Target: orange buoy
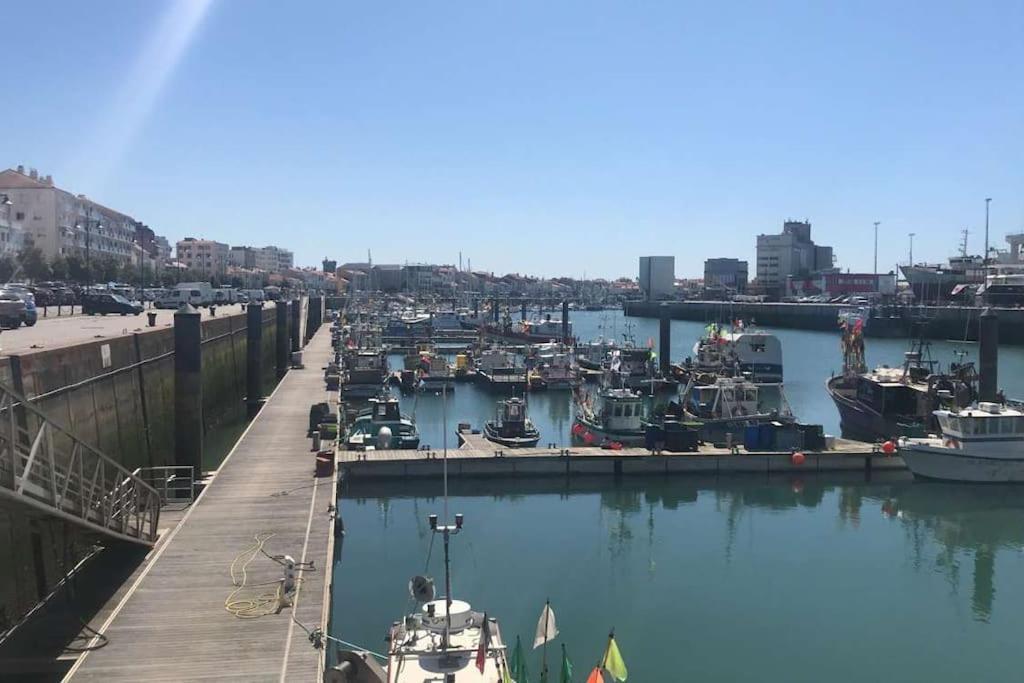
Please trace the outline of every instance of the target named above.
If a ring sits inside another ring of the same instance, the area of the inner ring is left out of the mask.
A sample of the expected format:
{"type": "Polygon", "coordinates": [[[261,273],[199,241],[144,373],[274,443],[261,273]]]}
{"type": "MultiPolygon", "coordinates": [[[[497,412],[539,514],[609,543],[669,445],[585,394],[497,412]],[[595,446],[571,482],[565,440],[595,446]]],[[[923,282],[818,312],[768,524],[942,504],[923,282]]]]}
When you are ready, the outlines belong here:
{"type": "Polygon", "coordinates": [[[889,455],[893,454],[896,450],[896,444],[892,440],[888,440],[882,444],[882,450],[885,454],[889,455]]]}
{"type": "Polygon", "coordinates": [[[796,466],[800,466],[804,464],[806,458],[803,452],[794,452],[791,457],[792,464],[796,466]]]}

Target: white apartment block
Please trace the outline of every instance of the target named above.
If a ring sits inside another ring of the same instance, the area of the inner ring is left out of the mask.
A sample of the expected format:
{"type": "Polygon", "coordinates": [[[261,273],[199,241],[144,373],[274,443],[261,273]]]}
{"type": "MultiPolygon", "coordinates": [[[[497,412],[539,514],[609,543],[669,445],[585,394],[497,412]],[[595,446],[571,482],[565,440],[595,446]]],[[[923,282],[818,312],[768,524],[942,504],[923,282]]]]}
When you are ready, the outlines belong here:
{"type": "Polygon", "coordinates": [[[0,192],[0,256],[16,256],[23,246],[23,231],[20,224],[14,222],[13,218],[14,214],[12,210],[13,204],[4,193],[0,192]]]}
{"type": "Polygon", "coordinates": [[[104,206],[86,197],[55,187],[51,175],[42,176],[33,168],[27,173],[22,165],[0,172],[0,193],[8,196],[11,202],[12,224],[21,226],[25,242],[37,246],[48,260],[74,254],[92,259],[109,256],[121,262],[129,262],[135,252],[138,221],[127,215],[104,206]]]}
{"type": "Polygon", "coordinates": [[[231,265],[242,268],[253,269],[269,272],[282,272],[293,268],[293,255],[291,251],[278,247],[272,246],[262,247],[232,246],[229,259],[231,265]]]}
{"type": "Polygon", "coordinates": [[[187,237],[176,243],[176,256],[178,261],[189,269],[207,276],[222,276],[226,274],[229,261],[230,251],[229,245],[211,240],[187,237]]]}

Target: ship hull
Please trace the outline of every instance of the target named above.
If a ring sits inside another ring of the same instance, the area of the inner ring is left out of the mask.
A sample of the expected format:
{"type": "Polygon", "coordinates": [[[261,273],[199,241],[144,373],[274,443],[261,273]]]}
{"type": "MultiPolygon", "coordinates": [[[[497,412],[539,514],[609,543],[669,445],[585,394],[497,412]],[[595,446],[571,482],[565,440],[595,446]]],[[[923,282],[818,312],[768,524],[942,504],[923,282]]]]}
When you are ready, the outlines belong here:
{"type": "Polygon", "coordinates": [[[885,416],[842,394],[839,390],[839,383],[843,378],[839,376],[830,379],[825,386],[839,413],[841,433],[844,438],[869,442],[874,442],[902,436],[924,436],[924,425],[917,423],[905,423],[885,416]]]}
{"type": "Polygon", "coordinates": [[[900,454],[908,468],[916,477],[925,479],[977,483],[1024,483],[1024,457],[993,457],[972,455],[959,450],[915,443],[900,448],[900,454]]]}
{"type": "Polygon", "coordinates": [[[606,442],[619,443],[626,447],[633,446],[645,446],[645,430],[613,430],[604,428],[598,425],[581,419],[577,417],[574,421],[574,427],[572,431],[573,442],[579,445],[599,446],[606,442]],[[590,438],[585,437],[589,434],[590,438]]]}
{"type": "Polygon", "coordinates": [[[489,422],[484,424],[484,435],[486,439],[494,443],[511,448],[531,448],[536,446],[540,439],[540,434],[535,429],[531,431],[529,430],[521,436],[505,436],[501,435],[498,429],[491,423],[489,422]]]}

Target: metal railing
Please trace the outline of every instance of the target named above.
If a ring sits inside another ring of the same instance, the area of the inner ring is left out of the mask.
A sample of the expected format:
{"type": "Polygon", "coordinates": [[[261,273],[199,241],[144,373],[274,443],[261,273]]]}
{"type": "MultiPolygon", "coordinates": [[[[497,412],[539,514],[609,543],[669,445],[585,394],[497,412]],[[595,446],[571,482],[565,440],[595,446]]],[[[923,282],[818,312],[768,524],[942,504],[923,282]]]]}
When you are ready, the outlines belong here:
{"type": "Polygon", "coordinates": [[[182,503],[189,504],[193,502],[195,497],[195,490],[194,471],[192,466],[155,466],[157,467],[139,468],[134,473],[149,485],[159,492],[162,505],[182,503]]]}
{"type": "Polygon", "coordinates": [[[159,493],[144,480],[48,417],[40,410],[7,386],[0,384],[0,496],[119,539],[149,545],[156,540],[161,498],[159,493]]]}

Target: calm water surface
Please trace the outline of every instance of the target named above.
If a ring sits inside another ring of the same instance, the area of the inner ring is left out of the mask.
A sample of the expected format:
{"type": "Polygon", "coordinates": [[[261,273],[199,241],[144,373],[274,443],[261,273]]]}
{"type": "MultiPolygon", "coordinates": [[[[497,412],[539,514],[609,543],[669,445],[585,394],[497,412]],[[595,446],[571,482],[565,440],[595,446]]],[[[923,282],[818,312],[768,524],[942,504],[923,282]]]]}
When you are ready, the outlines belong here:
{"type": "MultiPolygon", "coordinates": [[[[506,639],[530,641],[544,598],[551,598],[579,681],[600,655],[607,629],[614,627],[633,681],[735,680],[802,681],[927,680],[1021,680],[1020,639],[1024,632],[1024,496],[1019,488],[914,483],[902,474],[895,479],[737,478],[716,480],[648,478],[453,482],[452,511],[466,513],[466,529],[454,542],[454,594],[500,618],[506,639]]],[[[440,482],[362,484],[346,492],[338,503],[347,531],[336,558],[332,634],[380,651],[386,626],[409,610],[406,585],[412,575],[424,572],[430,541],[425,515],[441,512],[440,482]]],[[[784,349],[787,394],[797,416],[837,434],[838,416],[824,389],[825,380],[840,364],[837,334],[776,330],[784,349]]],[[[439,396],[402,397],[404,412],[415,412],[424,443],[441,447],[443,406],[453,435],[457,421],[479,426],[493,415],[494,395],[460,384],[445,404],[439,396]]],[[[532,393],[529,410],[546,443],[567,444],[572,415],[568,393],[532,393]]],[[[575,333],[582,339],[624,332],[626,321],[619,312],[574,314],[575,333]]],[[[1001,384],[1009,395],[1024,396],[1024,352],[1003,346],[1000,357],[1001,384]]],[[[868,339],[868,363],[900,364],[906,341],[868,339]]],[[[688,355],[704,325],[673,321],[673,361],[688,355]]],[[[974,359],[977,345],[934,341],[931,355],[946,365],[962,347],[974,359]]],[[[657,320],[633,320],[637,343],[657,338],[657,320]]],[[[440,548],[434,548],[428,571],[441,582],[440,548]]],[[[539,650],[531,661],[532,680],[538,680],[539,650]]]]}
{"type": "MultiPolygon", "coordinates": [[[[599,657],[607,629],[614,627],[633,681],[715,681],[1020,680],[1020,639],[1024,629],[1024,503],[1019,489],[934,484],[741,479],[702,482],[683,477],[565,482],[561,480],[454,483],[451,510],[466,513],[466,530],[453,541],[453,594],[500,618],[506,640],[531,639],[544,598],[551,598],[564,641],[579,673],[599,657]]],[[[381,650],[385,627],[408,609],[406,581],[424,570],[430,542],[426,514],[441,511],[438,482],[417,486],[353,488],[339,503],[347,529],[336,564],[333,635],[381,650]]],[[[428,571],[441,582],[440,548],[435,546],[428,571]]],[[[532,668],[535,681],[540,654],[534,653],[532,668]]]]}

